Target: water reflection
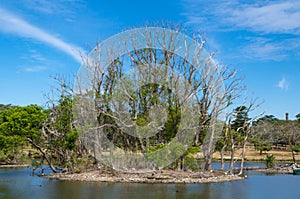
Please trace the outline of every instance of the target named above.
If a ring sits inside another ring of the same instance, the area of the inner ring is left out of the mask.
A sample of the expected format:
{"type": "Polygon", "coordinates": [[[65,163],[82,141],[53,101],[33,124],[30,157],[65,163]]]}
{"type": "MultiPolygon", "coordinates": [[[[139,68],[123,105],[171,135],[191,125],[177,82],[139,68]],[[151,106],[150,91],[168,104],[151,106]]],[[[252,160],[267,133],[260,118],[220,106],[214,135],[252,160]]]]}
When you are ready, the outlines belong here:
{"type": "Polygon", "coordinates": [[[87,199],[100,198],[120,198],[129,199],[140,198],[145,199],[149,198],[153,199],[170,198],[176,198],[180,199],[191,198],[203,198],[208,199],[223,198],[233,199],[244,198],[300,198],[300,190],[298,187],[300,184],[300,176],[286,175],[280,175],[268,176],[258,172],[248,172],[249,177],[248,180],[219,183],[193,184],[183,185],[185,184],[153,184],[117,183],[75,182],[52,180],[41,178],[34,176],[30,176],[31,171],[30,168],[21,168],[19,169],[0,169],[0,198],[22,198],[26,199],[33,198],[43,198],[47,199],[58,198],[87,199]]]}

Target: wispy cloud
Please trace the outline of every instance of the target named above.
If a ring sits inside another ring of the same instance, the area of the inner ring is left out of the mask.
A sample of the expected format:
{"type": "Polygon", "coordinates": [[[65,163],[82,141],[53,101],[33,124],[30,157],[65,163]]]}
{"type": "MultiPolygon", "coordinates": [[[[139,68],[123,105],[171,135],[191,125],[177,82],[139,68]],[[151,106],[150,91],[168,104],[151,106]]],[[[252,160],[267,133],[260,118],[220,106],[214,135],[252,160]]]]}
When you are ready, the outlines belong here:
{"type": "Polygon", "coordinates": [[[17,16],[1,8],[0,9],[0,31],[7,33],[11,33],[16,34],[22,37],[31,38],[42,42],[47,44],[68,54],[74,58],[77,61],[81,63],[82,59],[81,61],[80,53],[85,52],[80,48],[78,47],[68,43],[35,26],[29,23],[17,16]]]}
{"type": "Polygon", "coordinates": [[[27,51],[20,57],[26,64],[21,64],[23,65],[19,66],[20,72],[39,72],[44,71],[49,69],[53,61],[48,59],[42,55],[36,50],[32,49],[30,49],[27,51]]]}
{"type": "Polygon", "coordinates": [[[184,0],[186,7],[186,12],[182,13],[187,17],[189,24],[206,24],[216,29],[228,30],[237,29],[249,29],[249,30],[267,33],[279,33],[300,34],[300,1],[285,0],[275,1],[257,1],[250,3],[240,0],[232,1],[228,1],[222,0],[213,2],[201,0],[184,0]]]}
{"type": "MultiPolygon", "coordinates": [[[[185,11],[181,14],[186,17],[187,25],[192,26],[198,30],[210,32],[226,32],[235,33],[236,37],[231,39],[231,44],[234,45],[233,49],[237,49],[236,53],[245,58],[265,60],[274,60],[276,61],[286,59],[292,56],[296,56],[300,49],[300,1],[285,0],[265,1],[253,1],[235,0],[231,1],[223,0],[216,1],[196,0],[182,0],[185,11]]],[[[221,42],[222,38],[217,39],[221,42]]],[[[223,50],[228,50],[224,48],[223,50]]]]}
{"type": "Polygon", "coordinates": [[[271,38],[267,38],[259,36],[257,37],[245,38],[248,42],[242,47],[241,51],[246,57],[262,60],[270,60],[279,61],[289,57],[291,52],[300,48],[300,38],[296,38],[279,40],[275,40],[271,38]]]}
{"type": "Polygon", "coordinates": [[[56,1],[50,0],[22,0],[21,3],[23,3],[24,7],[36,12],[44,14],[54,16],[52,15],[56,15],[58,16],[66,21],[71,22],[75,20],[76,16],[76,11],[80,10],[81,8],[85,6],[85,1],[81,0],[54,0],[56,1]]]}
{"type": "Polygon", "coordinates": [[[36,50],[31,48],[31,49],[28,50],[28,52],[24,53],[20,58],[27,61],[28,62],[34,63],[39,62],[43,62],[47,60],[48,61],[47,59],[36,50]]]}
{"type": "Polygon", "coordinates": [[[43,71],[47,69],[47,67],[43,66],[33,66],[29,67],[25,67],[23,70],[23,71],[28,72],[38,72],[43,71]]]}
{"type": "Polygon", "coordinates": [[[285,77],[282,77],[280,81],[277,83],[277,87],[281,89],[282,90],[286,90],[287,91],[289,87],[289,85],[285,77]]]}
{"type": "Polygon", "coordinates": [[[255,31],[259,31],[267,33],[281,33],[300,34],[300,1],[281,1],[277,2],[267,1],[267,4],[263,5],[255,4],[253,5],[241,4],[236,7],[231,8],[227,6],[226,11],[229,15],[225,20],[234,24],[238,27],[251,29],[255,31]]]}
{"type": "Polygon", "coordinates": [[[65,5],[64,7],[64,2],[67,3],[71,3],[68,1],[55,1],[55,4],[53,1],[47,0],[23,0],[25,6],[33,10],[47,14],[55,14],[60,13],[58,14],[65,13],[69,13],[70,11],[65,5]]]}

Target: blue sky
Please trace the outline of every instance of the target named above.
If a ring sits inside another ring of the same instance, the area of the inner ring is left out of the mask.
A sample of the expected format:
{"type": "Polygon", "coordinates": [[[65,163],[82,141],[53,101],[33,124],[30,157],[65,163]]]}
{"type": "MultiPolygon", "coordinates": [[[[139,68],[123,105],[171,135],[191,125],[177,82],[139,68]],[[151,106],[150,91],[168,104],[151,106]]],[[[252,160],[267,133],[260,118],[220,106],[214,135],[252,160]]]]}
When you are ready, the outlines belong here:
{"type": "Polygon", "coordinates": [[[166,21],[183,24],[186,28],[203,34],[207,42],[206,49],[210,52],[217,52],[216,58],[219,62],[236,68],[240,76],[244,77],[248,95],[256,97],[264,101],[261,110],[280,118],[284,118],[286,112],[290,113],[291,118],[300,112],[300,77],[300,1],[284,0],[247,1],[243,0],[220,1],[188,0],[144,0],[118,1],[58,0],[54,1],[46,0],[30,0],[8,1],[2,0],[0,4],[0,83],[1,87],[0,104],[28,105],[33,103],[43,105],[47,102],[43,95],[49,93],[51,87],[55,85],[50,76],[60,74],[72,77],[80,67],[80,57],[79,52],[84,52],[93,47],[95,43],[126,29],[134,27],[140,27],[147,23],[166,21]]]}

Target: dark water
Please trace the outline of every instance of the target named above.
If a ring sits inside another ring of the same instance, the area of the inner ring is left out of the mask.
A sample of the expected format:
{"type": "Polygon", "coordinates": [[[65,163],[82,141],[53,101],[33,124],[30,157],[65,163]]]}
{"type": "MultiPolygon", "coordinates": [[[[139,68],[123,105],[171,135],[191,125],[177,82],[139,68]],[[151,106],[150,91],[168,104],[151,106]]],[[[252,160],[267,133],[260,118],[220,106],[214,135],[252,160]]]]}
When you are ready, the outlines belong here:
{"type": "Polygon", "coordinates": [[[39,198],[48,199],[57,198],[76,199],[89,198],[87,199],[100,198],[116,199],[119,198],[129,199],[140,198],[144,199],[183,198],[193,198],[216,199],[220,198],[231,199],[239,198],[243,199],[270,198],[274,199],[278,198],[291,199],[296,199],[300,198],[300,176],[286,175],[276,175],[270,176],[257,172],[250,172],[247,180],[219,183],[195,184],[180,185],[172,184],[139,184],[117,183],[99,183],[75,182],[51,180],[30,175],[31,171],[29,168],[19,168],[17,169],[0,169],[0,198],[7,198],[12,199],[17,198],[26,199],[39,198]]]}

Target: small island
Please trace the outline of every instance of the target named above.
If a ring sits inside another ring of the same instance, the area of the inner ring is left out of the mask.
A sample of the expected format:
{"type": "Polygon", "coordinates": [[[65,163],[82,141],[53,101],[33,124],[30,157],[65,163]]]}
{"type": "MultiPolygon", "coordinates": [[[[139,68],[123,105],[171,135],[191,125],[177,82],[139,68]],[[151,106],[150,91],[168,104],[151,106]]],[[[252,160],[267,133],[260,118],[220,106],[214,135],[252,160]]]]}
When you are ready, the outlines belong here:
{"type": "Polygon", "coordinates": [[[279,166],[287,163],[277,161],[288,161],[296,168],[300,150],[300,114],[296,115],[294,120],[289,120],[287,113],[284,121],[269,115],[263,116],[254,111],[262,105],[256,100],[244,100],[240,93],[243,89],[242,78],[237,75],[236,70],[218,65],[205,50],[201,36],[190,38],[178,33],[179,29],[172,27],[161,28],[153,27],[142,28],[120,33],[131,38],[124,43],[119,37],[115,37],[109,42],[105,40],[102,45],[98,45],[86,56],[74,82],[70,83],[60,76],[53,77],[57,85],[54,93],[44,107],[37,105],[20,106],[0,104],[0,164],[31,164],[33,173],[40,171],[40,174],[44,174],[46,164],[53,174],[44,176],[58,179],[109,182],[163,183],[194,183],[217,182],[244,179],[244,170],[246,161],[265,161],[268,171],[292,173],[289,166],[279,166]],[[219,161],[220,169],[211,166],[214,161],[219,161]],[[140,48],[140,42],[148,44],[144,48],[140,48]],[[126,49],[126,53],[120,54],[119,49],[126,49]],[[103,46],[110,49],[109,53],[103,50],[103,46]],[[230,162],[225,168],[225,161],[230,162]],[[187,45],[184,49],[180,45],[187,45]],[[233,165],[239,163],[238,168],[233,165]],[[156,35],[155,39],[150,35],[156,35]]]}

